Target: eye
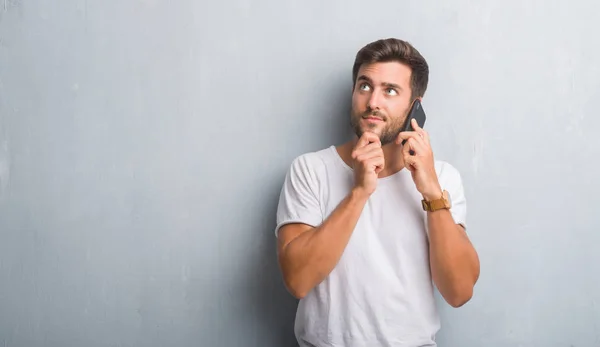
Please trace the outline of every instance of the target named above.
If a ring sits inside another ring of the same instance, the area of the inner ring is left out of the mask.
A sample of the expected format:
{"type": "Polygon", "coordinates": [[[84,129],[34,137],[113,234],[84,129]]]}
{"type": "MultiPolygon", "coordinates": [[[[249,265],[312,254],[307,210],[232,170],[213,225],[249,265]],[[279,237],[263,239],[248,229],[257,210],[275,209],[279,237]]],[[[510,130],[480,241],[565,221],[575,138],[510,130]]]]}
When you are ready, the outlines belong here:
{"type": "Polygon", "coordinates": [[[387,88],[386,91],[387,94],[390,95],[398,95],[397,91],[393,88],[387,88]]]}
{"type": "Polygon", "coordinates": [[[366,91],[370,90],[370,86],[368,84],[364,83],[359,85],[359,89],[362,91],[366,91]]]}

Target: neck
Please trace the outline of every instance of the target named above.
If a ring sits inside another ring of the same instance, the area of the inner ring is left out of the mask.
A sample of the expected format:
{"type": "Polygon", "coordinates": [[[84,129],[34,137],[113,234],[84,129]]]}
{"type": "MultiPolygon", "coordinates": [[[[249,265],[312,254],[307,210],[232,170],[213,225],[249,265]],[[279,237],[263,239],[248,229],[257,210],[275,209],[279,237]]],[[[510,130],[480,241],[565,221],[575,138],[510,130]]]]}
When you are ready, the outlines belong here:
{"type": "MultiPolygon", "coordinates": [[[[385,168],[378,174],[379,178],[390,176],[398,172],[404,168],[404,163],[402,155],[402,146],[393,142],[386,145],[382,146],[383,154],[384,152],[385,168]]],[[[354,137],[353,139],[341,145],[336,147],[337,151],[346,164],[353,168],[351,153],[359,138],[354,137]]]]}

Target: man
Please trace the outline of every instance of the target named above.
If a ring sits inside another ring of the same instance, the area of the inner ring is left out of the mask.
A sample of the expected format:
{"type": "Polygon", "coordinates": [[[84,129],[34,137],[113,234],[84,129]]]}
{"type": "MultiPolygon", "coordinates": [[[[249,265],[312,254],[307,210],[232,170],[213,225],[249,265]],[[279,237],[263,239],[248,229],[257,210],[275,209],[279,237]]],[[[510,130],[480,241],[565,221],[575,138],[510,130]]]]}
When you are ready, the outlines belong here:
{"type": "Polygon", "coordinates": [[[296,317],[295,332],[301,346],[371,347],[378,346],[436,346],[435,336],[439,328],[439,319],[434,300],[433,284],[452,307],[460,307],[472,298],[473,288],[479,276],[479,258],[466,233],[466,202],[460,174],[454,167],[443,161],[434,160],[428,134],[416,122],[412,124],[414,131],[400,132],[414,99],[422,99],[428,84],[428,64],[418,51],[408,43],[397,39],[387,39],[370,43],[358,52],[353,68],[353,81],[351,122],[357,137],[346,143],[297,157],[293,162],[282,189],[277,214],[277,228],[279,263],[287,289],[300,300],[296,317]]]}

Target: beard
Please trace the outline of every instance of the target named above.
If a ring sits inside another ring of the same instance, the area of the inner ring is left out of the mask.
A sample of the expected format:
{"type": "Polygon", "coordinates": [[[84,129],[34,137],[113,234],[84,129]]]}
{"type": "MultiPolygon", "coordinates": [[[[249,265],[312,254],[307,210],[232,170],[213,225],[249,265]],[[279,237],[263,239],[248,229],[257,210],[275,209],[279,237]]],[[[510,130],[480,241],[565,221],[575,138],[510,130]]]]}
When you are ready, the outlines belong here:
{"type": "Polygon", "coordinates": [[[362,113],[358,113],[353,110],[351,116],[351,126],[355,133],[359,138],[363,135],[365,131],[370,131],[378,135],[382,145],[386,145],[395,141],[403,128],[403,121],[405,117],[391,118],[375,110],[368,110],[362,113]],[[369,124],[362,128],[360,122],[363,119],[370,116],[374,116],[382,119],[383,124],[381,125],[375,124],[369,124]],[[378,128],[382,129],[378,132],[374,130],[378,128]]]}

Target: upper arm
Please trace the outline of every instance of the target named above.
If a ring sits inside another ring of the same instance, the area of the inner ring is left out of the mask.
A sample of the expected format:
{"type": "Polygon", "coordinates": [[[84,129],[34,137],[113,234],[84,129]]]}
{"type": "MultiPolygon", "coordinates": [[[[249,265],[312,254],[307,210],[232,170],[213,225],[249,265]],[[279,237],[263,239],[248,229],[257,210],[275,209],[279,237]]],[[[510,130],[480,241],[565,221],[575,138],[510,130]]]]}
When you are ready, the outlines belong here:
{"type": "Polygon", "coordinates": [[[276,224],[275,233],[279,240],[280,244],[286,245],[303,232],[321,224],[323,219],[320,201],[318,195],[318,181],[314,167],[310,163],[309,159],[306,155],[298,157],[294,160],[285,178],[283,186],[280,193],[276,217],[276,224]]]}
{"type": "Polygon", "coordinates": [[[450,212],[456,224],[458,224],[461,231],[466,232],[467,226],[466,220],[467,218],[467,203],[463,184],[461,176],[458,170],[448,163],[443,163],[439,174],[441,187],[448,191],[452,202],[450,212]]]}
{"type": "Polygon", "coordinates": [[[290,223],[280,227],[278,234],[277,241],[278,249],[278,253],[281,253],[291,242],[304,233],[314,229],[315,228],[307,224],[299,223],[290,223]]]}

